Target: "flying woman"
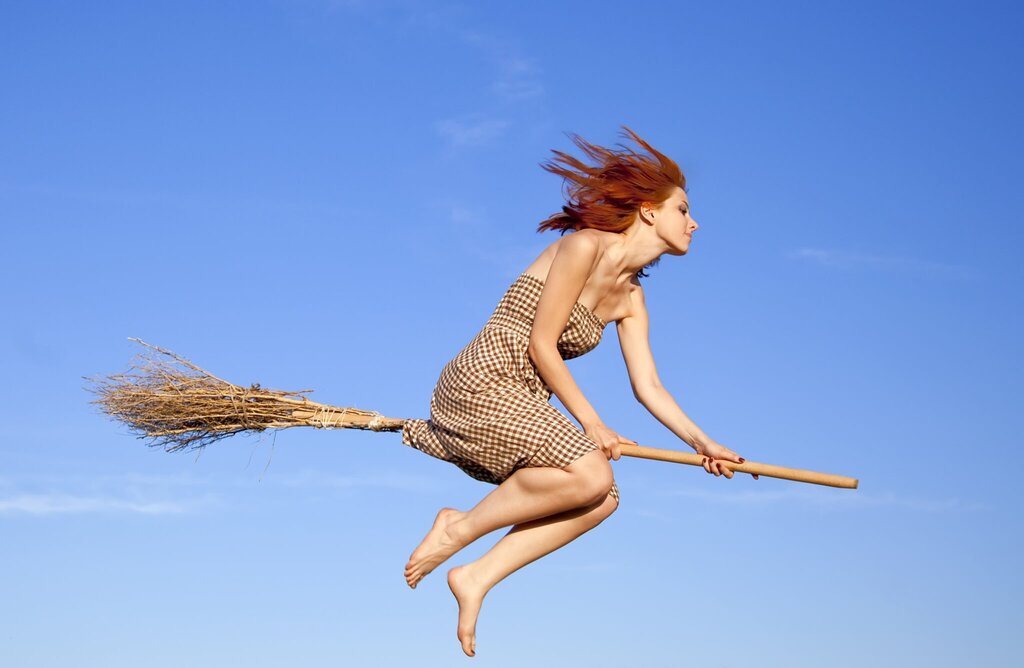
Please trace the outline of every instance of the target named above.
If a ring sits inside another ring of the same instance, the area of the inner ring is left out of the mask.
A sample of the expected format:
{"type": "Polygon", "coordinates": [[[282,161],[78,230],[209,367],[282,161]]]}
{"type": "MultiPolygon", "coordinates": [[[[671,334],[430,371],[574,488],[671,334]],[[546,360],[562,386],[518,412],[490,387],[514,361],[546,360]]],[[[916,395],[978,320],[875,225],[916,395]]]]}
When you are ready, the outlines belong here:
{"type": "Polygon", "coordinates": [[[519,568],[563,546],[599,524],[617,508],[619,496],[609,459],[619,460],[621,444],[635,444],[606,425],[575,382],[565,362],[597,347],[606,324],[614,321],[634,395],[649,412],[701,456],[707,473],[733,477],[725,462],[743,462],[737,454],[709,437],[685,414],[659,380],[649,344],[648,318],[640,279],[645,269],[664,255],[685,256],[698,225],[691,215],[684,176],[677,164],[625,127],[638,150],[621,145],[616,150],[594,145],[574,135],[573,140],[593,165],[559,151],[542,168],[564,178],[568,204],[539,225],[538,231],[560,230],[563,236],[546,248],[509,287],[483,329],[442,371],[430,402],[431,420],[407,420],[402,429],[402,442],[457,466],[474,478],[499,485],[469,511],[441,508],[432,527],[405,565],[405,577],[410,588],[464,546],[501,527],[513,527],[483,558],[448,571],[448,583],[459,605],[458,637],[467,656],[475,655],[475,627],[482,601],[492,587],[519,568]],[[548,402],[553,392],[578,422],[582,430],[548,402]]]}

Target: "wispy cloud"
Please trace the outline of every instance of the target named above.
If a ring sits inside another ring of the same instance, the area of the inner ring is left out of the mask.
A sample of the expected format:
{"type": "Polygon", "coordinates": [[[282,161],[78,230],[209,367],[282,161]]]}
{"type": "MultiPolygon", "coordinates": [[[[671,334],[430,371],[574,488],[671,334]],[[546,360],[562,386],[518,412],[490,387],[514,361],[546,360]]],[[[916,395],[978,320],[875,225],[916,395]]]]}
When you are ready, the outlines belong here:
{"type": "Polygon", "coordinates": [[[517,102],[538,97],[545,93],[541,78],[541,71],[537,60],[523,54],[520,49],[507,40],[475,28],[462,28],[458,33],[462,41],[476,49],[495,65],[496,77],[489,86],[489,90],[503,100],[509,102],[517,102]]]}
{"type": "Polygon", "coordinates": [[[665,496],[681,496],[712,504],[740,506],[751,506],[784,503],[798,504],[818,510],[852,511],[882,508],[921,512],[946,512],[954,510],[975,511],[986,509],[984,504],[963,500],[957,497],[934,498],[899,495],[891,492],[867,493],[862,491],[807,488],[789,488],[791,489],[764,491],[717,492],[702,490],[675,490],[664,492],[665,496]]]}
{"type": "Polygon", "coordinates": [[[510,281],[519,275],[523,269],[523,258],[535,256],[539,253],[542,247],[543,240],[531,244],[507,242],[497,243],[490,241],[463,239],[461,243],[461,250],[464,254],[474,257],[480,262],[493,267],[500,271],[503,278],[510,281]]]}
{"type": "Polygon", "coordinates": [[[311,492],[356,492],[369,489],[382,489],[413,493],[438,491],[440,485],[429,476],[397,473],[372,473],[348,475],[328,475],[315,471],[301,471],[278,475],[262,473],[260,480],[242,476],[210,477],[183,475],[159,475],[132,473],[91,476],[78,474],[60,475],[47,474],[0,477],[0,517],[19,515],[34,516],[107,513],[156,515],[168,515],[201,512],[222,505],[227,496],[237,497],[258,489],[289,495],[311,492]]]}
{"type": "Polygon", "coordinates": [[[883,271],[906,272],[955,278],[967,278],[970,274],[969,268],[958,265],[914,258],[906,256],[869,254],[838,250],[805,247],[791,251],[786,255],[791,259],[813,263],[826,267],[883,271]]]}
{"type": "Polygon", "coordinates": [[[459,147],[468,147],[484,145],[501,136],[509,126],[509,122],[499,119],[475,117],[465,117],[448,119],[437,122],[435,127],[439,135],[452,145],[459,147]]]}
{"type": "Polygon", "coordinates": [[[326,9],[329,11],[353,11],[366,9],[370,4],[365,0],[326,0],[324,4],[326,9]]]}
{"type": "Polygon", "coordinates": [[[181,475],[160,475],[125,473],[116,475],[42,474],[0,477],[0,515],[49,515],[107,513],[121,513],[155,515],[179,514],[197,511],[217,503],[219,498],[211,491],[203,491],[204,481],[181,475]]]}
{"type": "Polygon", "coordinates": [[[447,217],[453,231],[458,233],[457,246],[461,256],[475,260],[489,268],[497,269],[502,280],[512,280],[521,273],[524,258],[534,257],[540,253],[548,242],[538,236],[525,239],[495,226],[496,215],[488,204],[476,204],[463,199],[448,198],[437,201],[438,215],[447,217]]]}
{"type": "Polygon", "coordinates": [[[439,484],[432,478],[428,476],[395,473],[355,475],[327,475],[310,470],[284,476],[271,481],[287,487],[298,488],[319,488],[349,490],[359,488],[382,488],[410,492],[433,491],[440,489],[439,484]]]}
{"type": "Polygon", "coordinates": [[[151,515],[180,514],[193,510],[199,505],[196,500],[188,502],[174,501],[148,501],[132,500],[108,496],[84,496],[61,493],[51,494],[21,494],[6,498],[0,498],[0,514],[19,514],[42,515],[98,513],[137,513],[151,515]]]}
{"type": "Polygon", "coordinates": [[[544,88],[540,80],[538,68],[534,60],[518,56],[499,56],[498,61],[499,77],[490,85],[490,90],[502,99],[512,102],[516,102],[539,97],[544,93],[544,88]]]}
{"type": "Polygon", "coordinates": [[[476,53],[476,58],[493,69],[492,78],[485,86],[478,104],[489,111],[485,114],[466,115],[440,121],[437,125],[439,133],[453,145],[466,147],[484,145],[505,134],[512,125],[508,118],[523,120],[522,111],[537,105],[526,106],[543,97],[545,89],[542,82],[540,65],[536,59],[525,54],[512,42],[498,35],[474,26],[460,25],[462,19],[449,17],[444,23],[431,22],[440,29],[453,34],[476,53]]]}
{"type": "Polygon", "coordinates": [[[482,220],[484,215],[482,211],[477,209],[462,205],[456,205],[451,208],[450,215],[450,220],[457,225],[464,226],[474,226],[479,224],[482,220]]]}
{"type": "Polygon", "coordinates": [[[593,562],[591,563],[578,563],[570,565],[565,565],[558,568],[559,571],[573,574],[586,575],[605,573],[615,570],[619,565],[611,562],[593,562]]]}

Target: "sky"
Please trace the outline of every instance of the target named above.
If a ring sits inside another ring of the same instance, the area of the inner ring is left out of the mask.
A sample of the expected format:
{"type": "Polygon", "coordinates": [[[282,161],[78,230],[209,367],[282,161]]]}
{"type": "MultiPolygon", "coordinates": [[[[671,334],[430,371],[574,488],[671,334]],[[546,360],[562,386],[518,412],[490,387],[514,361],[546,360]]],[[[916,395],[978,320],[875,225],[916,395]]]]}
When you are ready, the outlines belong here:
{"type": "MultiPolygon", "coordinates": [[[[402,567],[441,507],[469,508],[492,488],[401,444],[397,434],[299,429],[228,439],[195,454],[163,453],[95,410],[83,378],[123,372],[140,348],[129,336],[163,346],[238,384],[313,391],[313,399],[403,417],[426,417],[439,370],[477,333],[508,286],[556,236],[534,229],[563,203],[560,181],[537,166],[554,150],[573,151],[567,132],[614,145],[624,124],[681,163],[699,230],[686,257],[666,257],[645,281],[653,353],[665,385],[702,429],[748,459],[858,477],[856,492],[740,475],[729,481],[690,467],[625,458],[614,464],[622,505],[603,525],[500,583],[483,604],[474,663],[481,666],[1016,666],[1021,607],[1022,286],[1022,10],[1012,2],[458,2],[279,0],[246,2],[0,2],[0,308],[4,314],[0,509],[0,664],[7,666],[450,666],[465,661],[455,636],[456,607],[440,569],[409,591],[402,567]]],[[[607,425],[644,446],[689,449],[634,401],[611,326],[601,345],[569,368],[607,425]]],[[[451,566],[474,560],[498,539],[496,532],[455,556],[451,566]]]]}

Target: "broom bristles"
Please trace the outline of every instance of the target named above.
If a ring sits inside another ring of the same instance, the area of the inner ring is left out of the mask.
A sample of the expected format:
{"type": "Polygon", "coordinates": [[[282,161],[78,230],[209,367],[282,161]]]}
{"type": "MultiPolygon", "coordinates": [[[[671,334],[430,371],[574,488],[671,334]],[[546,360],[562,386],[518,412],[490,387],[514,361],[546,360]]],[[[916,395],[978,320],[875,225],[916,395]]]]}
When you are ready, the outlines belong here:
{"type": "Polygon", "coordinates": [[[137,355],[127,372],[100,378],[87,378],[91,385],[88,389],[98,396],[92,402],[109,416],[126,424],[138,437],[151,439],[149,445],[163,448],[168,452],[200,448],[236,434],[297,426],[356,428],[378,431],[399,431],[406,420],[385,417],[377,412],[331,406],[310,400],[306,395],[313,390],[283,391],[263,388],[258,384],[242,387],[221,379],[173,352],[134,338],[130,338],[149,349],[137,355]]]}

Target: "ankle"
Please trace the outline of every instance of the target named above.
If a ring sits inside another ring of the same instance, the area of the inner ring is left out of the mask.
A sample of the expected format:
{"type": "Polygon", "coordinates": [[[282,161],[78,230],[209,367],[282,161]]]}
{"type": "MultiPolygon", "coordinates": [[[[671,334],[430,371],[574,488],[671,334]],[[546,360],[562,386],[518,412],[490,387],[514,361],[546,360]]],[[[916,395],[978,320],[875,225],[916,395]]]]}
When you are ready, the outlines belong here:
{"type": "Polygon", "coordinates": [[[508,575],[507,568],[484,555],[481,559],[462,565],[463,575],[473,588],[485,595],[502,580],[508,575]]]}
{"type": "Polygon", "coordinates": [[[446,526],[444,530],[444,534],[447,539],[458,547],[463,547],[472,541],[468,531],[469,527],[465,525],[468,524],[463,517],[446,526]]]}

